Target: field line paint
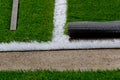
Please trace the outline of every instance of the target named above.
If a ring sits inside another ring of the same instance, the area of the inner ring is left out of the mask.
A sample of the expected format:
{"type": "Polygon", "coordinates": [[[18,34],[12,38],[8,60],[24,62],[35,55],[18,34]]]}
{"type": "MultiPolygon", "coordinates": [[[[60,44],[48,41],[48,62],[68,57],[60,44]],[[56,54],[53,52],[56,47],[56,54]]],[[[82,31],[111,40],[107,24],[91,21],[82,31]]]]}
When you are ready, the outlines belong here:
{"type": "Polygon", "coordinates": [[[114,39],[98,40],[85,40],[71,41],[73,42],[69,41],[69,37],[65,35],[64,34],[64,26],[66,22],[66,13],[67,7],[66,3],[67,5],[66,1],[68,0],[56,0],[55,5],[54,19],[54,23],[55,27],[53,33],[53,40],[48,42],[42,42],[40,43],[36,41],[28,42],[17,42],[13,41],[15,42],[5,43],[0,43],[0,51],[19,51],[34,50],[52,50],[67,49],[86,49],[101,48],[120,48],[120,39],[114,39]]]}

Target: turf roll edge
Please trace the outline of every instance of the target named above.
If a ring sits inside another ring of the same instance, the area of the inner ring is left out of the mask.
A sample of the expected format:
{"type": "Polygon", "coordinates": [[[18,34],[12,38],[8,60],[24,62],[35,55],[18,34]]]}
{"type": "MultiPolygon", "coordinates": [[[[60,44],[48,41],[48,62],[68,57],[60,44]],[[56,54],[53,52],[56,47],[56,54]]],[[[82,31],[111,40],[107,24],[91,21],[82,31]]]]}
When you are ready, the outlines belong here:
{"type": "Polygon", "coordinates": [[[71,38],[120,38],[120,22],[69,22],[68,25],[68,34],[70,37],[71,38]]]}

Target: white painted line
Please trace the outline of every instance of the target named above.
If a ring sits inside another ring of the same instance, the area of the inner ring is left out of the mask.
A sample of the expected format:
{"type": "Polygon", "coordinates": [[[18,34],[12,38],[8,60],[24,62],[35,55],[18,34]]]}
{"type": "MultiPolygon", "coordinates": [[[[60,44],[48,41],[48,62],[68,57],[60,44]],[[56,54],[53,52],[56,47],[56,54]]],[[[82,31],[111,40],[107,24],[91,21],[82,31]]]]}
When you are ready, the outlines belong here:
{"type": "Polygon", "coordinates": [[[57,42],[61,42],[62,40],[62,42],[69,39],[69,37],[66,37],[64,34],[64,26],[66,22],[66,11],[67,7],[66,9],[67,4],[66,6],[66,0],[56,0],[55,5],[54,19],[54,26],[53,37],[53,41],[57,42]]]}
{"type": "Polygon", "coordinates": [[[17,24],[17,20],[18,10],[18,6],[19,0],[13,0],[13,5],[12,12],[11,21],[10,30],[16,30],[17,24]]]}
{"type": "Polygon", "coordinates": [[[64,49],[86,49],[101,48],[120,48],[120,39],[116,39],[102,40],[86,40],[74,41],[70,42],[69,39],[69,37],[65,35],[64,35],[63,31],[64,33],[64,26],[66,22],[66,8],[67,10],[66,1],[68,0],[56,0],[55,6],[54,21],[55,27],[53,32],[53,36],[54,36],[52,41],[50,42],[42,42],[40,43],[35,41],[31,42],[26,42],[28,43],[22,42],[18,42],[2,43],[0,45],[0,51],[18,51],[33,50],[49,50],[64,49]]]}

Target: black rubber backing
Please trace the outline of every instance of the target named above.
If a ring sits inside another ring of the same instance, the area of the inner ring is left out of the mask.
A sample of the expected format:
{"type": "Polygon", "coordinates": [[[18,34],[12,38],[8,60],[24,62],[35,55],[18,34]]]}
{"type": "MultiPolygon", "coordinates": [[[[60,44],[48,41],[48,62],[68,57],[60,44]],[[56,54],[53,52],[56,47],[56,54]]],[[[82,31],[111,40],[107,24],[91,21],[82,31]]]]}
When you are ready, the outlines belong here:
{"type": "Polygon", "coordinates": [[[68,33],[71,39],[72,38],[120,38],[120,22],[71,22],[69,23],[68,24],[68,33]]]}

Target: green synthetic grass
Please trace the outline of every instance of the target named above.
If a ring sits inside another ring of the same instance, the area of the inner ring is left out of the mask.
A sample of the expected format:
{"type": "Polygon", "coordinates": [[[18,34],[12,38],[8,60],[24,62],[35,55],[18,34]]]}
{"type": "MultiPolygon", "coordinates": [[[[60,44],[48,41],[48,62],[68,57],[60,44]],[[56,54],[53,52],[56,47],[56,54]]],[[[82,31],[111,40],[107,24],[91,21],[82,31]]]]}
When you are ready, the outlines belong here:
{"type": "Polygon", "coordinates": [[[120,0],[67,0],[68,4],[67,17],[67,22],[71,22],[84,21],[114,21],[118,20],[116,21],[120,20],[120,0]]]}
{"type": "Polygon", "coordinates": [[[54,25],[53,24],[54,5],[54,0],[19,0],[19,7],[18,22],[18,26],[16,31],[11,31],[9,30],[10,26],[11,15],[12,5],[12,0],[0,0],[0,42],[4,42],[17,41],[22,41],[20,42],[27,41],[40,41],[38,42],[45,41],[50,41],[52,38],[52,33],[54,25]]]}
{"type": "Polygon", "coordinates": [[[78,71],[65,71],[61,72],[57,71],[52,71],[44,70],[46,71],[37,70],[35,71],[0,71],[0,80],[120,80],[120,70],[104,71],[88,71],[84,72],[78,71]]]}
{"type": "MultiPolygon", "coordinates": [[[[67,22],[73,22],[88,21],[98,21],[102,22],[109,21],[119,21],[120,19],[120,0],[67,0],[67,22]]],[[[65,32],[63,33],[68,34],[68,26],[65,26],[65,32]]]]}

